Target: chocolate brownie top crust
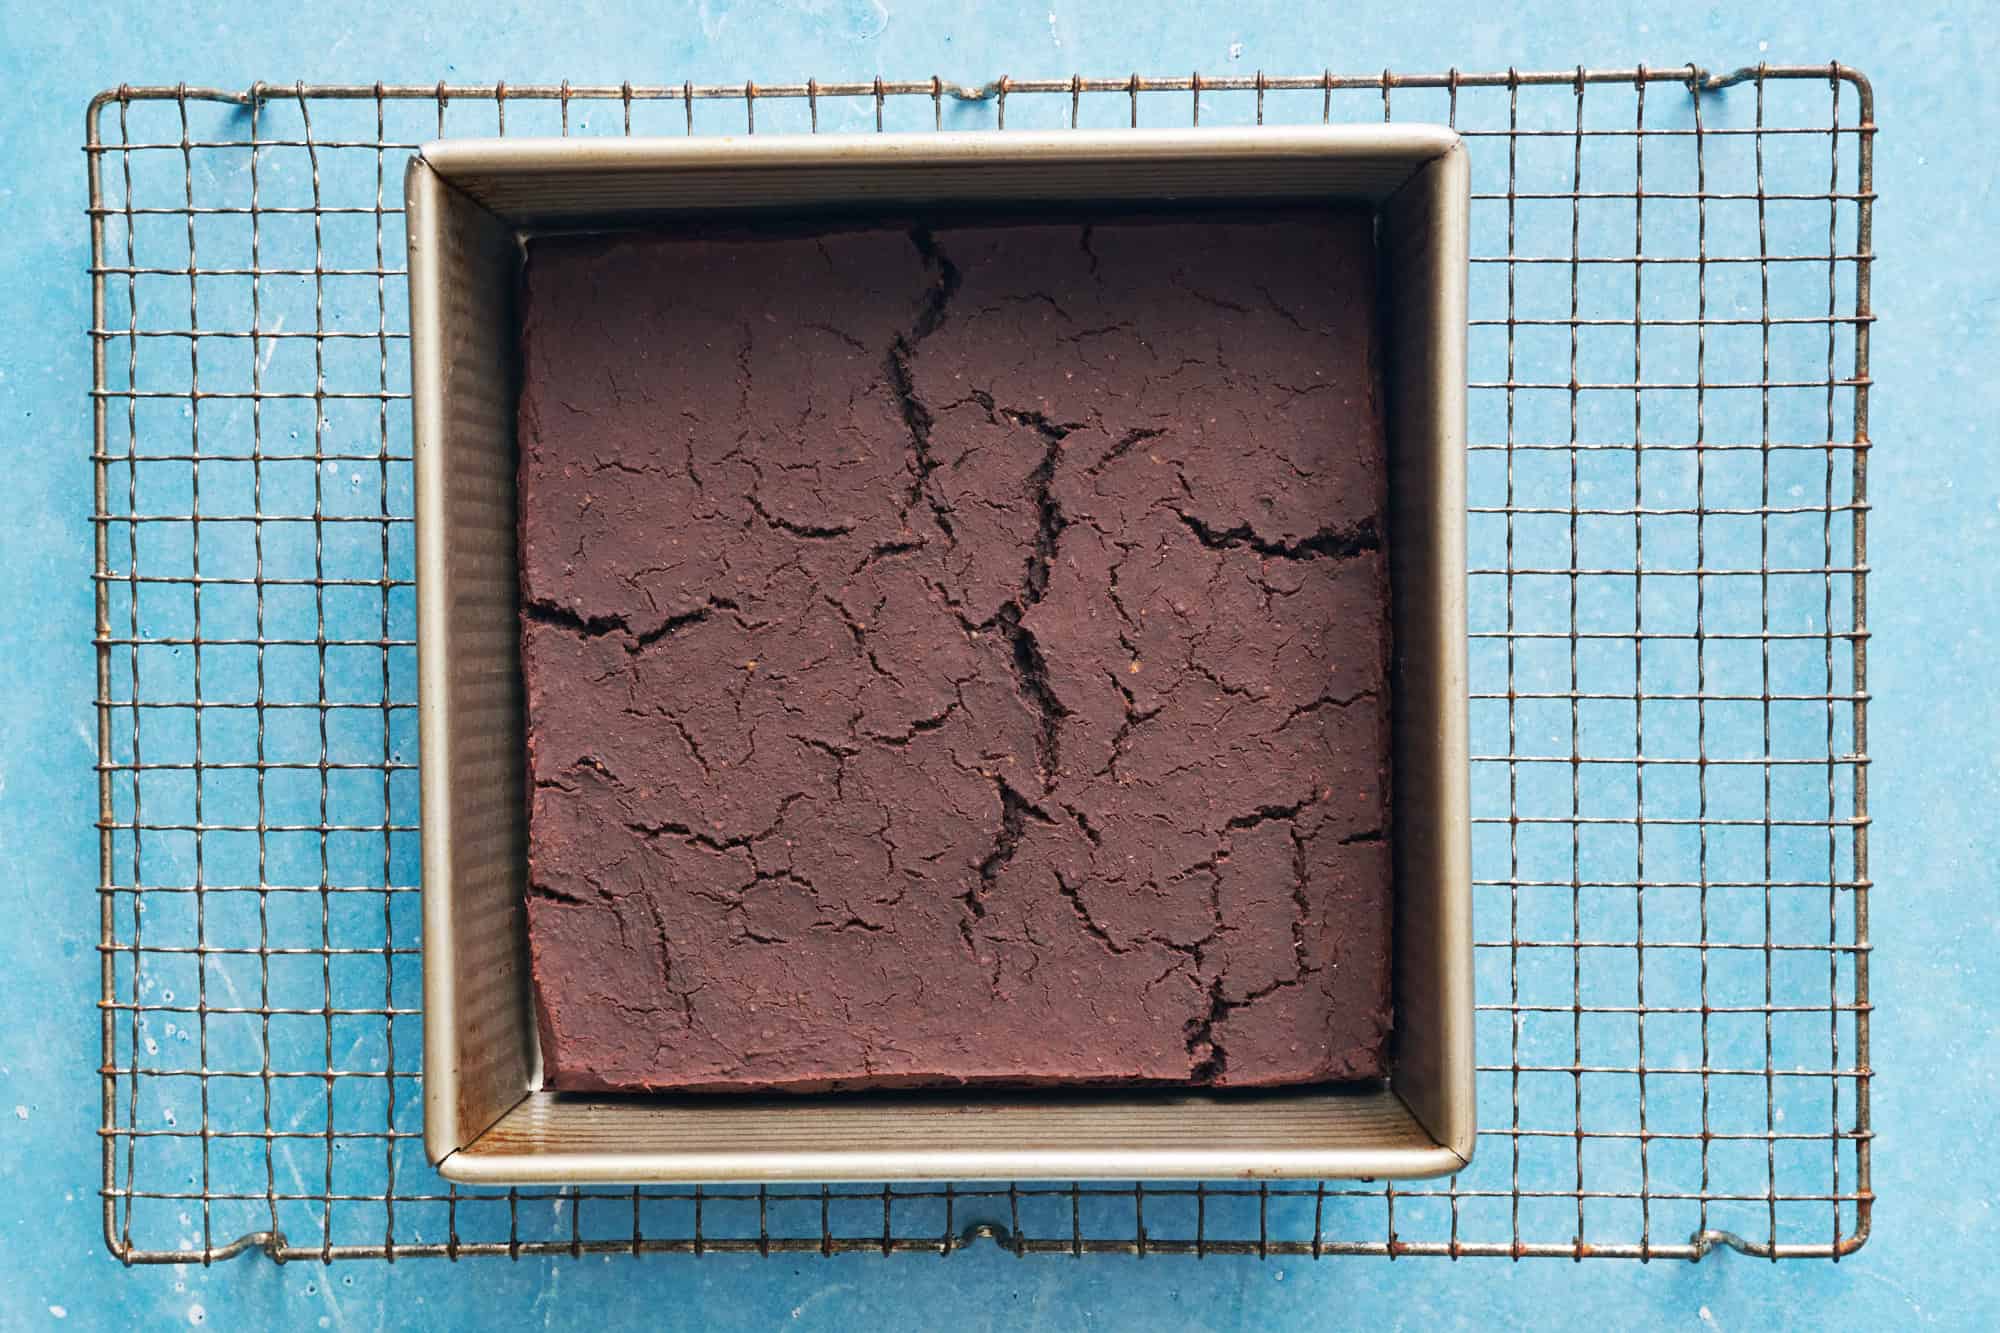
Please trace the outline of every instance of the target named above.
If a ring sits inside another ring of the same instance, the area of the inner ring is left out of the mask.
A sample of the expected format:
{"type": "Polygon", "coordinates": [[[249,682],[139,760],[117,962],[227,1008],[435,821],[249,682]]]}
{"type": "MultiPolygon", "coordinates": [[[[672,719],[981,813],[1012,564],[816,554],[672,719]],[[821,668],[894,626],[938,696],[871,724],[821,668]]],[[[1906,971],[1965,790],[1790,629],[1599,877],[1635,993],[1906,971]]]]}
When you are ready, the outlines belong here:
{"type": "Polygon", "coordinates": [[[714,230],[533,241],[526,266],[520,440],[522,620],[532,778],[530,937],[548,1087],[632,1091],[1130,1082],[1265,1085],[1380,1075],[1389,1020],[1388,649],[1384,441],[1375,383],[1373,223],[1362,211],[1289,209],[1259,214],[799,231],[714,230]]]}

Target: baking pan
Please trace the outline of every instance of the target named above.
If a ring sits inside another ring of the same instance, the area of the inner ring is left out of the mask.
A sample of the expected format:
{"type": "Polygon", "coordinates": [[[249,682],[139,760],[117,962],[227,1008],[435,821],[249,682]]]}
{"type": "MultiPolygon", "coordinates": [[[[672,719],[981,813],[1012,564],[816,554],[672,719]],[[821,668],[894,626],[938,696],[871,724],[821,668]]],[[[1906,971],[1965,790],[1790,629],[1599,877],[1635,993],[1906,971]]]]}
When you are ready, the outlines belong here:
{"type": "Polygon", "coordinates": [[[738,138],[477,140],[428,144],[412,159],[406,181],[413,372],[423,880],[426,1152],[448,1179],[478,1183],[846,1181],[999,1178],[1419,1178],[1461,1169],[1474,1146],[1464,526],[1464,451],[1468,169],[1459,137],[1442,127],[1390,125],[1293,128],[940,133],[738,138]],[[527,959],[525,786],[515,509],[516,286],[523,234],[729,213],[835,214],[992,205],[1259,201],[1360,199],[1376,207],[1382,273],[1391,531],[1395,1031],[1387,1083],[1260,1094],[1144,1091],[1084,1095],[860,1095],[809,1097],[588,1097],[542,1090],[527,959]]]}

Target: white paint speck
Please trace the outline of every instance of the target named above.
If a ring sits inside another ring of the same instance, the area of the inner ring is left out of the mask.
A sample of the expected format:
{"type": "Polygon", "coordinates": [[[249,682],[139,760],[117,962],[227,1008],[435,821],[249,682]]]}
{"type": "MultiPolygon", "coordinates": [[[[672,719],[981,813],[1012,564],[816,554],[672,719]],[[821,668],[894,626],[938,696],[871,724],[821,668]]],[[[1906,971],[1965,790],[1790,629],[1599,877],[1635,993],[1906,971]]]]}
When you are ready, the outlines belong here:
{"type": "Polygon", "coordinates": [[[1698,1310],[1698,1316],[1704,1323],[1714,1327],[1718,1326],[1711,1310],[1705,1305],[1701,1305],[1698,1310]]]}
{"type": "Polygon", "coordinates": [[[1228,52],[1229,59],[1233,61],[1240,59],[1244,48],[1242,42],[1234,42],[1229,45],[1228,52]]]}
{"type": "Polygon", "coordinates": [[[1759,53],[1768,52],[1769,49],[1769,45],[1768,41],[1760,41],[1758,44],[1759,53]]]}
{"type": "Polygon", "coordinates": [[[198,1326],[204,1324],[207,1318],[205,1309],[199,1302],[189,1305],[187,1312],[187,1319],[190,1324],[198,1326]]]}
{"type": "Polygon", "coordinates": [[[330,1317],[322,1315],[317,1319],[317,1326],[321,1328],[329,1328],[331,1325],[330,1317]]]}
{"type": "Polygon", "coordinates": [[[24,1121],[28,1120],[30,1116],[30,1112],[28,1107],[24,1105],[15,1105],[14,1112],[17,1118],[24,1121]]]}
{"type": "Polygon", "coordinates": [[[56,1319],[66,1319],[68,1313],[65,1306],[57,1304],[53,1304],[47,1307],[51,1316],[56,1319]]]}

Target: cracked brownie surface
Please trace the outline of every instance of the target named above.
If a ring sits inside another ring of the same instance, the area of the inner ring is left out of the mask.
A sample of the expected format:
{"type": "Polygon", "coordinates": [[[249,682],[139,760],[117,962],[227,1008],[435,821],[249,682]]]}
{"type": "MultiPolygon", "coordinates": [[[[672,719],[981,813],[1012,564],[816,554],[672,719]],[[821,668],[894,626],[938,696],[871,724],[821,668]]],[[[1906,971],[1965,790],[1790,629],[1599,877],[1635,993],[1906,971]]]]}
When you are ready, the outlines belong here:
{"type": "Polygon", "coordinates": [[[1248,214],[825,231],[718,229],[531,242],[523,306],[519,505],[531,795],[529,929],[546,1086],[580,1092],[1140,1082],[1250,1086],[1379,1076],[1390,1022],[1385,452],[1376,392],[1372,223],[1365,211],[1287,209],[1248,214]]]}

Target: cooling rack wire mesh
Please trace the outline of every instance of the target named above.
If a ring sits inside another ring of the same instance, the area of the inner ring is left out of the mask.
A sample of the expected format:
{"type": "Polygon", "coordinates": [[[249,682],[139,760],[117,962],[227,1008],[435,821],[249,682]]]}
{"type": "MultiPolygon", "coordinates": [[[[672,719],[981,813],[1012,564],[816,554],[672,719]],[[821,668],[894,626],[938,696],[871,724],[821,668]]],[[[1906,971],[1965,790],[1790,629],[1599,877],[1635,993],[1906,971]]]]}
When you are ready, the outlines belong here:
{"type": "Polygon", "coordinates": [[[118,88],[89,107],[102,945],[102,1195],[107,1243],[126,1262],[210,1262],[254,1249],[286,1259],[650,1252],[952,1251],[985,1237],[1018,1253],[1699,1257],[1720,1244],[1770,1258],[1850,1253],[1869,1232],[1865,554],[1872,110],[1866,79],[1838,65],[1782,68],[1089,79],[644,86],[118,88]],[[1438,1182],[478,1189],[443,1182],[422,1155],[414,609],[406,276],[399,184],[410,151],[438,136],[759,133],[1393,120],[1452,123],[1472,151],[1470,550],[1480,1142],[1471,1168],[1438,1182]]]}

